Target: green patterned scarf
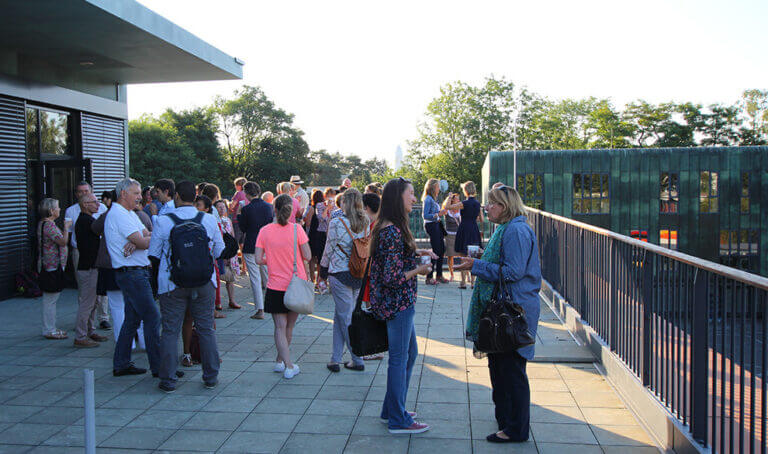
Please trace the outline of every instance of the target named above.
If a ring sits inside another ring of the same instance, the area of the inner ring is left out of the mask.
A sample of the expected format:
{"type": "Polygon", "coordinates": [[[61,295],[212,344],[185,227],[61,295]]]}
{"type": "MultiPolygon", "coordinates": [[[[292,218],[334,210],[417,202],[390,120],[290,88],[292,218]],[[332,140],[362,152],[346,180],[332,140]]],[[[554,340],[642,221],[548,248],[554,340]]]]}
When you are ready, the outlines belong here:
{"type": "MultiPolygon", "coordinates": [[[[490,282],[478,276],[476,280],[470,303],[469,312],[466,327],[467,327],[466,338],[475,342],[478,331],[479,321],[491,298],[496,282],[490,282]]],[[[485,262],[498,264],[501,260],[501,251],[502,237],[507,227],[508,223],[504,223],[499,225],[495,230],[486,247],[481,259],[485,262]]]]}

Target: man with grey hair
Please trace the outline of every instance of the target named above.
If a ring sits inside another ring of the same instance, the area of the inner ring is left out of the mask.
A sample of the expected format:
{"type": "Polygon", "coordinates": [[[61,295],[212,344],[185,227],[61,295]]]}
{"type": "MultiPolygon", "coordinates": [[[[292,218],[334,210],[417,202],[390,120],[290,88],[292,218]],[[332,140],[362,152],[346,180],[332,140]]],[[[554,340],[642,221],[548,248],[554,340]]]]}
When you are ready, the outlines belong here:
{"type": "Polygon", "coordinates": [[[150,282],[148,252],[151,236],[134,211],[141,197],[141,188],[139,182],[130,178],[126,178],[117,182],[116,189],[117,200],[113,203],[104,227],[105,240],[115,273],[115,279],[123,294],[125,302],[125,318],[118,336],[113,359],[113,376],[144,374],[146,369],[135,367],[131,361],[131,349],[133,339],[141,322],[144,321],[144,335],[149,365],[153,375],[157,376],[159,369],[159,350],[160,314],[154,299],[150,282]]]}
{"type": "Polygon", "coordinates": [[[109,339],[94,332],[94,325],[96,308],[98,271],[95,264],[100,242],[99,236],[92,231],[91,226],[94,221],[93,215],[98,212],[99,201],[90,191],[79,197],[80,213],[75,223],[74,233],[80,238],[78,247],[80,255],[75,272],[78,280],[78,308],[75,327],[76,335],[74,342],[74,347],[97,347],[99,342],[103,342],[109,339]]]}

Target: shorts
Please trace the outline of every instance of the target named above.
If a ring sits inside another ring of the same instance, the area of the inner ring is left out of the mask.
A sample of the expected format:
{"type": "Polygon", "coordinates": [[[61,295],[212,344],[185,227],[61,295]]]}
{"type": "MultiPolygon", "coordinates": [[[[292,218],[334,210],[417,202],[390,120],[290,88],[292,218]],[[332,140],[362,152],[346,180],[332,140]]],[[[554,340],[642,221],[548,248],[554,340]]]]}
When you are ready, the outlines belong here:
{"type": "Polygon", "coordinates": [[[264,311],[271,314],[278,313],[286,313],[290,312],[288,308],[285,307],[284,302],[285,291],[280,291],[267,288],[264,305],[264,311]]]}

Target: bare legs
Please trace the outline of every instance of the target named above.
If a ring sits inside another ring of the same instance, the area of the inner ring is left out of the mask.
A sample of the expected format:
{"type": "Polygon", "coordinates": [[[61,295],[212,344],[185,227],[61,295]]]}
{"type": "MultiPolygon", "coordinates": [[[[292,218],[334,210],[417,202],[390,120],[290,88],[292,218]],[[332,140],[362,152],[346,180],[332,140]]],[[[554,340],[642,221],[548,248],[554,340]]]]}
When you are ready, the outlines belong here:
{"type": "Polygon", "coordinates": [[[298,315],[296,312],[290,312],[286,313],[273,313],[272,317],[274,325],[274,337],[276,348],[278,353],[277,362],[283,361],[286,368],[292,368],[293,364],[290,358],[290,345],[292,338],[292,334],[298,315]]]}

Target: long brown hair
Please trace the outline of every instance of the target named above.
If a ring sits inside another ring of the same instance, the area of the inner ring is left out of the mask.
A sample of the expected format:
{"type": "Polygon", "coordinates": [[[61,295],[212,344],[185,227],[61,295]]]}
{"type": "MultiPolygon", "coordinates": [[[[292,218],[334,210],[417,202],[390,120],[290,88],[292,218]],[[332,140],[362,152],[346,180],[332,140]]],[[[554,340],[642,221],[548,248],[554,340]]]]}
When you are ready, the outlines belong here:
{"type": "Polygon", "coordinates": [[[401,177],[390,180],[384,185],[379,213],[372,232],[371,251],[371,257],[375,252],[378,244],[380,231],[383,223],[388,221],[398,228],[401,232],[405,246],[405,253],[408,254],[415,252],[416,248],[415,241],[408,224],[408,215],[405,211],[403,201],[403,194],[412,183],[408,180],[401,177]]]}

